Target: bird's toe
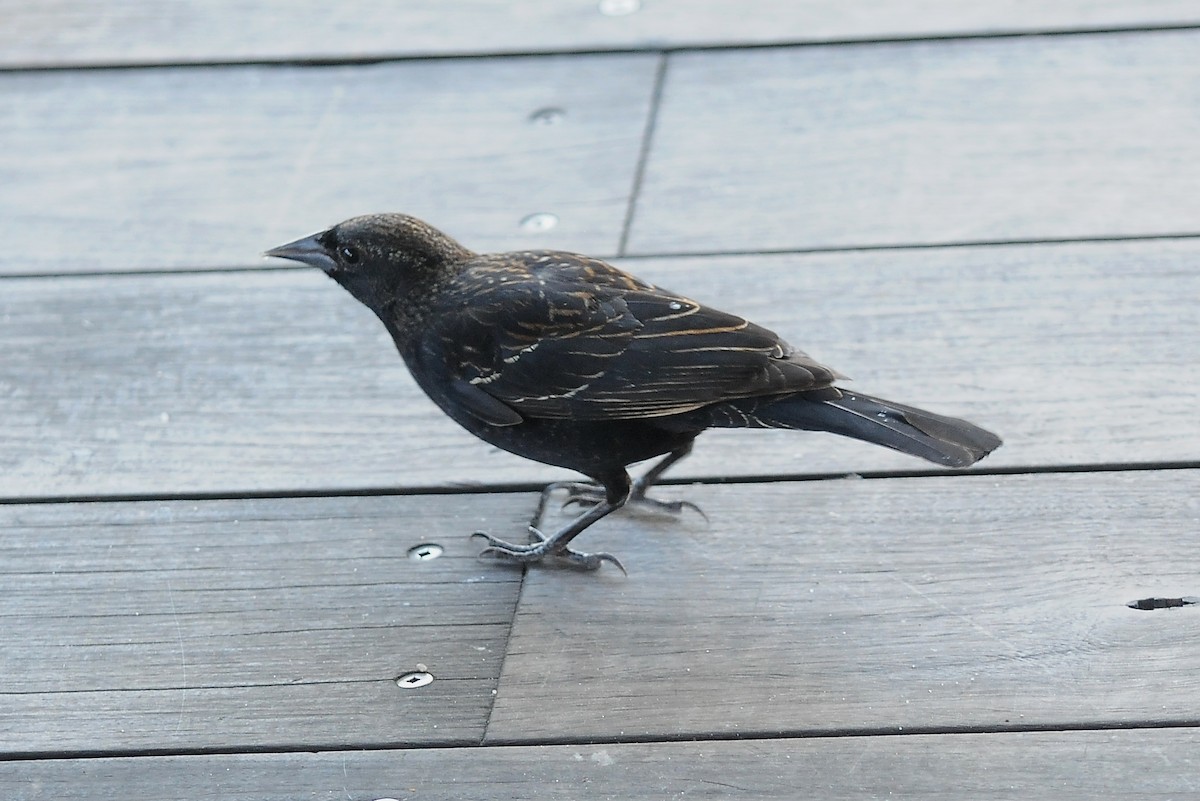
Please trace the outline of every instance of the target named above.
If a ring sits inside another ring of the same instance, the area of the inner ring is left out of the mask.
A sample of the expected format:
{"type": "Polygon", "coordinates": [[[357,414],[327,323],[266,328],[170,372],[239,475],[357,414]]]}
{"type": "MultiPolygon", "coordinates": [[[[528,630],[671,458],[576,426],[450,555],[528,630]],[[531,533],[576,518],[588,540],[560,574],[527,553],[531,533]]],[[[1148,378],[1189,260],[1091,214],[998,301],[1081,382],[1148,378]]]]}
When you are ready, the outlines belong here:
{"type": "Polygon", "coordinates": [[[690,510],[695,512],[707,522],[707,516],[697,504],[686,500],[665,501],[635,492],[626,503],[626,507],[673,515],[679,515],[685,510],[690,510]]]}
{"type": "Polygon", "coordinates": [[[607,552],[593,553],[587,553],[567,550],[563,553],[556,554],[573,566],[583,570],[592,571],[599,569],[606,561],[619,569],[624,576],[628,576],[628,572],[618,558],[607,552]]]}
{"type": "Polygon", "coordinates": [[[566,564],[581,570],[594,571],[606,562],[611,563],[625,575],[629,575],[623,565],[614,555],[607,553],[589,553],[574,551],[568,548],[552,550],[547,546],[548,538],[535,527],[529,526],[530,534],[538,541],[525,545],[510,543],[484,531],[476,531],[470,536],[483,538],[488,545],[478,553],[478,558],[491,558],[525,564],[539,562],[549,556],[560,559],[566,564]]]}
{"type": "Polygon", "coordinates": [[[547,488],[547,493],[556,490],[566,490],[566,497],[559,509],[564,510],[573,505],[584,506],[594,506],[604,501],[606,497],[604,490],[598,485],[580,482],[559,482],[547,488]]]}

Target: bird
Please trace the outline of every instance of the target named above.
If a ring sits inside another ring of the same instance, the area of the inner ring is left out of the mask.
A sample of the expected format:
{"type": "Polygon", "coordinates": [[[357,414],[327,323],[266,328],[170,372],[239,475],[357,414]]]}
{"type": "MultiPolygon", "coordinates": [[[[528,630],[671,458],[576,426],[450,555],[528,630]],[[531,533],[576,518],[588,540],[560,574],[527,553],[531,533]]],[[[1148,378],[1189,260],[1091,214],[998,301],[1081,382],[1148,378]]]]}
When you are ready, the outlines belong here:
{"type": "Polygon", "coordinates": [[[524,542],[511,542],[487,532],[474,532],[487,542],[479,556],[527,564],[548,560],[591,571],[608,562],[626,572],[615,555],[574,550],[569,544],[588,527],[628,503],[678,512],[691,503],[662,501],[646,494],[665,472],[691,453],[696,436],[710,428],[787,429],[829,432],[887,447],[946,467],[963,469],[1001,445],[999,436],[969,422],[838,387],[845,376],[786,343],[779,335],[750,321],[640,279],[600,259],[554,249],[478,254],[421,219],[398,212],[353,217],[322,231],[268,250],[265,254],[319,268],[379,318],[418,385],[447,416],[485,442],[516,455],[584,474],[591,482],[557,482],[546,486],[524,542]],[[563,488],[584,510],[556,530],[543,533],[539,521],[549,494],[563,488]],[[629,465],[659,459],[635,481],[629,474],[629,465]]]}

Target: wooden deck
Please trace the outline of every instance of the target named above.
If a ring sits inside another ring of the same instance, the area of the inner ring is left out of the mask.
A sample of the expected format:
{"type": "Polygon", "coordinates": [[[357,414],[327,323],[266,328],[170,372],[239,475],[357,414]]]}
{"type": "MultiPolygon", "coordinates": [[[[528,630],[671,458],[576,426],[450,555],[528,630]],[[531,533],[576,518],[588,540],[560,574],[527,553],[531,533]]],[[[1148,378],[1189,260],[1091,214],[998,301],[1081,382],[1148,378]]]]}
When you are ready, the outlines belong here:
{"type": "Polygon", "coordinates": [[[963,3],[950,0],[804,0],[799,3],[557,0],[384,3],[0,2],[0,607],[0,788],[5,799],[752,798],[1193,798],[1200,794],[1200,604],[1138,611],[1130,601],[1200,597],[1200,5],[1182,0],[963,3]],[[260,251],[359,212],[414,212],[477,248],[560,247],[612,258],[646,278],[754,318],[881,395],[966,417],[999,431],[1007,444],[975,470],[951,474],[876,448],[817,434],[709,432],[662,495],[698,502],[709,519],[618,513],[586,534],[587,547],[619,553],[631,574],[515,568],[477,559],[471,530],[519,533],[543,483],[566,475],[483,446],[442,417],[415,387],[375,318],[319,273],[262,261],[260,251]],[[440,559],[412,558],[426,544],[445,549],[440,559]]]}

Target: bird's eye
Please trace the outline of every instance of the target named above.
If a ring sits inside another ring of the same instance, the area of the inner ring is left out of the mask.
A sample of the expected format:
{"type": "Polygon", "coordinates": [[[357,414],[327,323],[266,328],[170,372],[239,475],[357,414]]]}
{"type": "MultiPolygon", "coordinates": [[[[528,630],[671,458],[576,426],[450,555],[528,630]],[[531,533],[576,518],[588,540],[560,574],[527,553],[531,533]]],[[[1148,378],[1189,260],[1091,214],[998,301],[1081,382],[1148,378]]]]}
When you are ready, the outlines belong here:
{"type": "Polygon", "coordinates": [[[360,259],[360,255],[357,249],[351,246],[344,245],[338,248],[339,255],[344,262],[350,264],[357,263],[360,259]]]}

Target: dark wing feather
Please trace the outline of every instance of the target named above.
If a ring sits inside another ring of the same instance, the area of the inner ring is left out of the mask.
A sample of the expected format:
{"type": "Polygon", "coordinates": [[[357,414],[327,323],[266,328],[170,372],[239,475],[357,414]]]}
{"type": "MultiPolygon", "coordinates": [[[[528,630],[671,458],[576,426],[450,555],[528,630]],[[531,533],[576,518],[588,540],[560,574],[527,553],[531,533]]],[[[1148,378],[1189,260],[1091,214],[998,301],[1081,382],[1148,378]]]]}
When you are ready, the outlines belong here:
{"type": "Polygon", "coordinates": [[[538,263],[536,252],[482,280],[483,268],[471,272],[472,300],[465,308],[437,317],[430,332],[458,370],[457,377],[527,417],[593,420],[650,417],[678,414],[723,400],[804,390],[828,385],[839,375],[790,347],[775,334],[748,321],[642,282],[602,262],[559,253],[549,263],[538,263]]]}

